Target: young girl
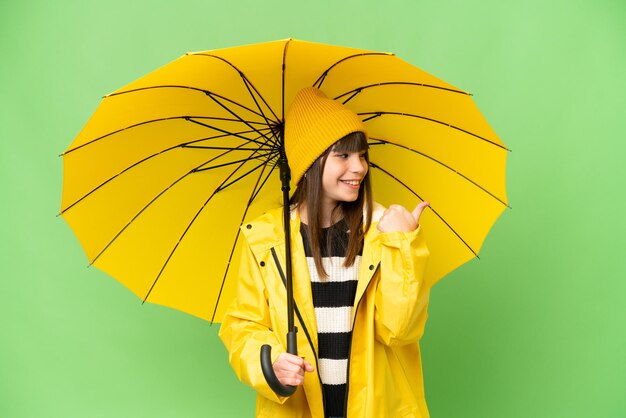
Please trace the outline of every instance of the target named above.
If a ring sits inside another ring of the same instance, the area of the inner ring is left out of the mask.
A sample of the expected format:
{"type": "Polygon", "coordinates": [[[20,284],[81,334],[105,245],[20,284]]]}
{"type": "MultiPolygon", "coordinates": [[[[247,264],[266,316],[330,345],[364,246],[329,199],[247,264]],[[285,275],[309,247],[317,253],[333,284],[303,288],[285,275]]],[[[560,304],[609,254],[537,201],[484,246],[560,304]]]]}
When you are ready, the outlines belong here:
{"type": "Polygon", "coordinates": [[[291,199],[291,222],[293,283],[299,356],[286,353],[286,292],[283,280],[285,253],[282,208],[270,211],[241,228],[245,238],[237,296],[221,323],[220,335],[229,352],[231,364],[240,380],[257,390],[256,417],[394,417],[429,417],[424,397],[419,347],[418,343],[426,322],[429,291],[422,279],[428,252],[420,231],[419,218],[428,203],[423,201],[411,212],[401,206],[393,205],[385,210],[373,203],[368,170],[369,162],[366,129],[359,117],[341,104],[328,98],[319,89],[307,88],[298,93],[285,119],[285,148],[296,189],[291,199]],[[277,396],[269,387],[261,370],[259,352],[263,343],[271,346],[274,373],[283,385],[298,386],[296,392],[288,397],[277,396]]]}

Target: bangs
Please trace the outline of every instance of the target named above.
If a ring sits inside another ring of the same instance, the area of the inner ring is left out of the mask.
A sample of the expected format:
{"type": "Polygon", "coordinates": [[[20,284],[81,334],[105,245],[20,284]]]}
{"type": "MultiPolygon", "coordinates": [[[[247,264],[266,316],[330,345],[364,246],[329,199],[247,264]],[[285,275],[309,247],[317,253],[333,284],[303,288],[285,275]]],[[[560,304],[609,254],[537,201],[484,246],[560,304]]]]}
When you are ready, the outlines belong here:
{"type": "Polygon", "coordinates": [[[352,133],[345,136],[339,140],[333,145],[332,150],[336,152],[357,152],[364,151],[368,150],[367,136],[362,132],[358,131],[352,133]]]}

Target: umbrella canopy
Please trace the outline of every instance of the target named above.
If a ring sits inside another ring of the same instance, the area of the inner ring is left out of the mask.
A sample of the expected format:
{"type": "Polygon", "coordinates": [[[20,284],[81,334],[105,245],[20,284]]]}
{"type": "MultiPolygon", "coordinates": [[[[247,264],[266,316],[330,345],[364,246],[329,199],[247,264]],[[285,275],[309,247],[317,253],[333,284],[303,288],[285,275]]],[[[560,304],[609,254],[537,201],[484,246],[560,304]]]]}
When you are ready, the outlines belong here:
{"type": "Polygon", "coordinates": [[[64,178],[61,213],[78,237],[91,263],[116,278],[143,300],[175,308],[211,321],[219,321],[235,292],[240,224],[282,203],[278,164],[282,139],[284,113],[298,91],[307,86],[319,87],[326,95],[345,104],[364,120],[369,133],[371,172],[375,200],[384,204],[401,203],[411,208],[422,199],[432,203],[421,219],[431,253],[426,278],[431,285],[467,260],[476,257],[486,235],[507,204],[505,188],[505,165],[507,150],[480,113],[469,94],[401,60],[393,54],[305,42],[292,39],[225,49],[190,53],[106,96],[87,124],[64,153],[64,178]]]}

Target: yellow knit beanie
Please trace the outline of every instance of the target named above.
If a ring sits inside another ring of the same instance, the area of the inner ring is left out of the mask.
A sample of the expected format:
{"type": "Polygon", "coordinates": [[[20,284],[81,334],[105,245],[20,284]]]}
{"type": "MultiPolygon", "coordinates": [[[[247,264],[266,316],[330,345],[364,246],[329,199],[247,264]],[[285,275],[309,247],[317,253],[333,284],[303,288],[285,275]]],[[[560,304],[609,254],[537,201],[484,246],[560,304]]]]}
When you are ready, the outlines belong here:
{"type": "Polygon", "coordinates": [[[360,131],[367,135],[364,123],[356,114],[340,103],[329,98],[317,88],[309,87],[303,89],[298,93],[285,117],[284,132],[285,150],[291,171],[291,176],[296,186],[308,169],[323,152],[337,141],[348,134],[360,131]]]}

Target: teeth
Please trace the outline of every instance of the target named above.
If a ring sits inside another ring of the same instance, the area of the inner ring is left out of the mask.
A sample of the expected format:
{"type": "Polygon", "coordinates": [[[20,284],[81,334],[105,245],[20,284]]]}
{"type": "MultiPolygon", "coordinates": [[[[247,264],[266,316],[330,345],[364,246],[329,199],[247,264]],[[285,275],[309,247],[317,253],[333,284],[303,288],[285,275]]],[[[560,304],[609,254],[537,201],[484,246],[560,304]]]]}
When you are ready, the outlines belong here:
{"type": "Polygon", "coordinates": [[[346,181],[344,180],[343,182],[348,184],[351,185],[356,186],[360,184],[360,182],[359,181],[349,180],[351,181],[346,181]]]}

